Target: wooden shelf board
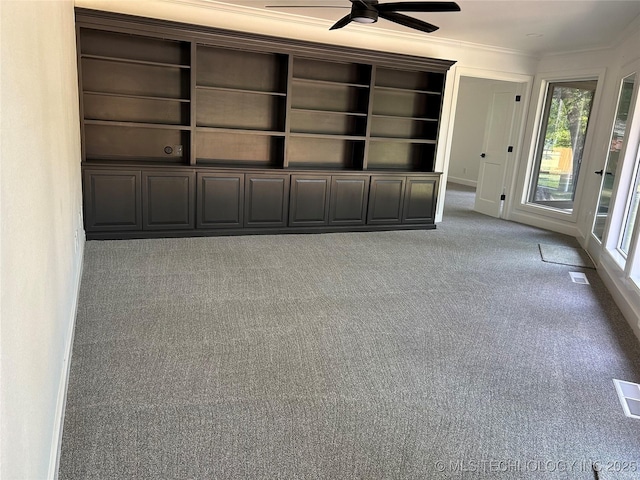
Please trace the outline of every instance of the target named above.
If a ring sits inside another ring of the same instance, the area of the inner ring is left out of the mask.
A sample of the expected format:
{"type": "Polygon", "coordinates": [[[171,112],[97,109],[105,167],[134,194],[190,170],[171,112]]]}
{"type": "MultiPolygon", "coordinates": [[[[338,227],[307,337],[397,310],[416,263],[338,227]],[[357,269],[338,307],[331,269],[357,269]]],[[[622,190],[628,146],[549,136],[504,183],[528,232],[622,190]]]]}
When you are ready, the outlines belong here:
{"type": "Polygon", "coordinates": [[[381,142],[385,143],[388,142],[404,143],[427,144],[436,144],[436,140],[422,139],[409,138],[393,137],[380,137],[378,136],[374,137],[370,137],[370,141],[375,142],[381,142]]]}
{"type": "Polygon", "coordinates": [[[99,125],[107,127],[121,127],[144,128],[151,128],[157,130],[181,130],[188,131],[192,129],[189,125],[176,125],[168,123],[151,123],[129,122],[121,122],[110,120],[100,120],[84,119],[84,125],[99,125]]]}
{"type": "Polygon", "coordinates": [[[105,120],[85,119],[83,124],[87,125],[112,126],[119,127],[146,128],[158,129],[190,131],[190,126],[186,125],[151,123],[130,122],[124,121],[111,121],[105,120]]]}
{"type": "Polygon", "coordinates": [[[120,57],[115,57],[98,55],[86,54],[82,54],[81,57],[82,58],[114,62],[121,63],[126,63],[144,65],[152,66],[173,68],[184,69],[189,69],[192,67],[188,65],[157,62],[124,58],[120,57]]]}
{"type": "Polygon", "coordinates": [[[395,173],[400,172],[423,173],[434,173],[430,170],[423,170],[412,168],[407,167],[407,165],[403,165],[397,166],[380,164],[372,167],[370,166],[364,171],[371,173],[395,173]]]}
{"type": "Polygon", "coordinates": [[[328,110],[324,110],[308,109],[291,107],[291,111],[294,112],[314,114],[326,114],[333,115],[350,116],[367,117],[367,113],[355,112],[348,112],[328,110]]]}
{"type": "Polygon", "coordinates": [[[291,137],[312,138],[326,139],[337,140],[349,140],[364,141],[366,137],[365,136],[347,135],[328,134],[318,133],[312,133],[296,132],[292,131],[290,134],[291,137]]]}
{"type": "Polygon", "coordinates": [[[416,117],[410,117],[394,115],[380,114],[372,114],[371,117],[374,118],[381,118],[401,120],[414,121],[437,122],[440,120],[434,118],[416,117]]]}
{"type": "Polygon", "coordinates": [[[288,170],[318,171],[326,172],[328,170],[339,172],[363,172],[363,170],[353,169],[355,168],[343,165],[338,165],[330,163],[320,163],[302,162],[298,162],[290,160],[289,163],[288,170]]]}
{"type": "Polygon", "coordinates": [[[196,132],[209,133],[226,133],[246,135],[258,135],[267,136],[284,137],[286,134],[282,131],[257,130],[247,129],[223,128],[216,127],[200,126],[196,126],[196,132]]]}
{"type": "Polygon", "coordinates": [[[235,88],[225,87],[221,87],[201,85],[197,85],[195,90],[211,91],[215,91],[237,93],[251,94],[264,95],[277,96],[286,97],[286,93],[281,92],[256,90],[235,88]]]}
{"type": "Polygon", "coordinates": [[[376,85],[374,87],[375,90],[381,90],[401,92],[432,95],[440,96],[442,92],[435,91],[416,89],[396,87],[392,87],[376,85]]]}
{"type": "Polygon", "coordinates": [[[282,169],[282,166],[275,164],[269,160],[236,160],[212,158],[198,157],[196,160],[196,165],[214,166],[220,168],[264,168],[266,167],[274,169],[282,169]]]}
{"type": "Polygon", "coordinates": [[[360,88],[369,88],[369,84],[354,83],[337,81],[323,80],[319,80],[307,78],[297,77],[293,77],[294,82],[314,84],[318,85],[341,86],[360,88]]]}
{"type": "Polygon", "coordinates": [[[165,101],[169,101],[185,103],[190,103],[189,99],[176,98],[170,97],[164,97],[150,96],[138,95],[115,93],[107,92],[89,91],[85,90],[83,93],[87,95],[102,96],[118,97],[122,98],[139,99],[146,100],[165,101]]]}
{"type": "Polygon", "coordinates": [[[188,166],[182,157],[170,157],[144,156],[138,155],[134,156],[116,155],[92,155],[87,157],[84,163],[89,164],[104,162],[106,162],[110,165],[116,162],[124,164],[130,164],[135,163],[161,165],[170,165],[174,167],[177,164],[188,166]]]}

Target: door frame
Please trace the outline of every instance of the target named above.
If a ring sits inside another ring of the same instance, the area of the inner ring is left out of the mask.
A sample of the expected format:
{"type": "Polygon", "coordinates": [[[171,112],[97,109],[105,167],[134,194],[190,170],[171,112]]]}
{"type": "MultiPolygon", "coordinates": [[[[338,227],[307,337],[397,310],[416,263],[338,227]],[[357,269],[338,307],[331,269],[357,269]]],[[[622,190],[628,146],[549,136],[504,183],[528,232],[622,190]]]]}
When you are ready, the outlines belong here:
{"type": "Polygon", "coordinates": [[[517,159],[521,158],[524,143],[525,128],[528,116],[529,105],[533,86],[534,76],[523,74],[495,71],[471,67],[453,66],[447,78],[447,83],[452,79],[450,104],[442,110],[450,112],[447,123],[447,133],[444,148],[444,158],[436,218],[436,222],[442,221],[446,188],[457,106],[461,77],[467,77],[481,79],[489,81],[501,81],[514,83],[519,85],[518,94],[521,95],[520,110],[514,114],[514,127],[512,135],[514,151],[508,160],[505,176],[505,201],[502,211],[502,218],[509,219],[514,202],[517,178],[517,159]]]}
{"type": "Polygon", "coordinates": [[[578,222],[585,193],[585,185],[588,175],[585,173],[589,167],[599,134],[598,129],[598,122],[592,123],[586,137],[582,164],[574,200],[574,207],[571,213],[561,211],[548,207],[531,203],[527,199],[541,126],[547,91],[549,83],[576,80],[598,79],[590,115],[590,119],[598,119],[605,82],[606,69],[602,67],[565,71],[542,72],[535,77],[535,91],[536,97],[532,99],[532,105],[529,111],[527,127],[525,133],[527,141],[523,149],[523,155],[516,176],[517,186],[515,200],[509,217],[519,222],[573,236],[577,238],[584,237],[579,231],[578,222]]]}

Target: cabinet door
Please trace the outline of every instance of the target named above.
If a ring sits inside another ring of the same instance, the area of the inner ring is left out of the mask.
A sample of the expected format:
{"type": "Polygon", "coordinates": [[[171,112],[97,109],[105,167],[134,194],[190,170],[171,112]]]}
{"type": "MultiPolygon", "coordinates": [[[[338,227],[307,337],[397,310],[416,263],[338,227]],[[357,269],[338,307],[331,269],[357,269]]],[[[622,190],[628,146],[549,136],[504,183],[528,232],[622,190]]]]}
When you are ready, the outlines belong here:
{"type": "Polygon", "coordinates": [[[366,213],[367,199],[369,188],[369,176],[333,176],[331,184],[331,196],[329,218],[329,225],[364,225],[366,218],[366,213]]]}
{"type": "Polygon", "coordinates": [[[194,229],[195,208],[194,201],[194,172],[146,172],[142,171],[143,217],[143,230],[161,230],[194,229]]]}
{"type": "Polygon", "coordinates": [[[88,232],[111,231],[121,231],[142,230],[141,196],[140,190],[141,182],[141,175],[140,171],[96,170],[85,170],[83,175],[84,183],[84,211],[85,227],[88,232]]]}
{"type": "Polygon", "coordinates": [[[198,173],[197,200],[197,228],[243,228],[244,184],[244,174],[198,173]]]}
{"type": "Polygon", "coordinates": [[[435,215],[438,187],[438,179],[431,177],[408,177],[406,185],[402,221],[403,223],[426,224],[433,224],[435,219],[435,215]]]}
{"type": "Polygon", "coordinates": [[[264,175],[254,174],[247,174],[245,177],[245,214],[244,223],[246,227],[285,227],[287,223],[287,217],[289,198],[289,188],[290,176],[285,174],[264,175]]]}
{"type": "Polygon", "coordinates": [[[405,182],[405,176],[384,176],[372,175],[371,179],[371,183],[367,221],[368,224],[397,224],[401,222],[405,182]]]}
{"type": "Polygon", "coordinates": [[[328,221],[329,198],[330,182],[331,176],[291,175],[291,187],[289,225],[294,226],[326,225],[328,221]]]}

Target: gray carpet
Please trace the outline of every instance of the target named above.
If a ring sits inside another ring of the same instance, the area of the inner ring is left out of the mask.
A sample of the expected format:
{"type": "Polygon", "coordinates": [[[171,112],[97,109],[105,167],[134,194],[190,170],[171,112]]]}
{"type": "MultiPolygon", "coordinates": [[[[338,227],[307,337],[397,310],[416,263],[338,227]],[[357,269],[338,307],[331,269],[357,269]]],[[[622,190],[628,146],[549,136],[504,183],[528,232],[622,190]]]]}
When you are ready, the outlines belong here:
{"type": "Polygon", "coordinates": [[[584,270],[591,285],[573,284],[567,274],[577,268],[541,262],[537,243],[576,247],[575,239],[473,213],[473,191],[452,184],[447,197],[444,222],[431,231],[87,242],[70,378],[59,475],[61,479],[494,479],[595,479],[590,464],[602,461],[601,478],[638,478],[628,463],[640,461],[640,421],[624,417],[611,379],[640,382],[640,346],[594,270],[584,270]]]}

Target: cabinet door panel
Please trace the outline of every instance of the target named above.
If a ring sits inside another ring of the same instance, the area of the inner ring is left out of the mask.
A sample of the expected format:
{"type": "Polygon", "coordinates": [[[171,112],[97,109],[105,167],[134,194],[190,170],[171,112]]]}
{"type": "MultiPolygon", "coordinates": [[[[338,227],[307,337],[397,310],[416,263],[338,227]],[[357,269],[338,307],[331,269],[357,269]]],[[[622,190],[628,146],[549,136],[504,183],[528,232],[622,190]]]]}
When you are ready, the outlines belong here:
{"type": "Polygon", "coordinates": [[[284,227],[287,223],[287,217],[289,198],[289,187],[290,175],[267,175],[247,174],[245,177],[245,226],[250,227],[284,227]]]}
{"type": "Polygon", "coordinates": [[[331,186],[331,196],[329,222],[330,225],[364,225],[366,218],[367,197],[369,188],[369,176],[333,176],[331,186]]]}
{"type": "Polygon", "coordinates": [[[405,182],[405,176],[381,176],[373,175],[371,178],[371,184],[369,200],[369,207],[367,219],[367,224],[397,224],[401,222],[405,182]]]}
{"type": "Polygon", "coordinates": [[[244,174],[220,174],[198,173],[197,208],[197,228],[241,228],[243,224],[244,190],[244,174]]]}
{"type": "Polygon", "coordinates": [[[194,229],[194,216],[194,172],[142,172],[143,213],[143,229],[152,230],[194,229]]]}
{"type": "Polygon", "coordinates": [[[141,201],[140,187],[141,183],[141,175],[139,171],[95,170],[85,170],[84,175],[84,208],[85,228],[89,231],[121,231],[140,230],[142,226],[141,201]]]}
{"type": "Polygon", "coordinates": [[[408,177],[406,185],[402,223],[429,224],[434,224],[438,187],[438,179],[426,177],[408,177]]]}
{"type": "Polygon", "coordinates": [[[292,175],[291,180],[290,214],[289,221],[289,225],[295,226],[322,225],[326,225],[328,221],[329,193],[330,185],[330,176],[320,176],[292,175]]]}

